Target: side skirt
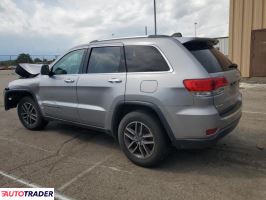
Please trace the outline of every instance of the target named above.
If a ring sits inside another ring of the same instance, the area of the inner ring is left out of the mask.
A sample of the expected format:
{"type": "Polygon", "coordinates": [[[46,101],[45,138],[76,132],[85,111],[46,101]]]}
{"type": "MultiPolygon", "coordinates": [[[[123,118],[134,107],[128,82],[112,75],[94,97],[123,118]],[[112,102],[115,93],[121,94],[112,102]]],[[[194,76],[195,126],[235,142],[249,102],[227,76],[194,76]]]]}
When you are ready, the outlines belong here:
{"type": "Polygon", "coordinates": [[[113,135],[110,130],[106,130],[106,129],[100,127],[92,126],[85,124],[77,122],[70,121],[56,118],[48,116],[45,116],[45,119],[49,121],[56,121],[67,124],[77,126],[79,127],[88,129],[93,130],[100,132],[106,133],[107,134],[113,137],[113,135]]]}

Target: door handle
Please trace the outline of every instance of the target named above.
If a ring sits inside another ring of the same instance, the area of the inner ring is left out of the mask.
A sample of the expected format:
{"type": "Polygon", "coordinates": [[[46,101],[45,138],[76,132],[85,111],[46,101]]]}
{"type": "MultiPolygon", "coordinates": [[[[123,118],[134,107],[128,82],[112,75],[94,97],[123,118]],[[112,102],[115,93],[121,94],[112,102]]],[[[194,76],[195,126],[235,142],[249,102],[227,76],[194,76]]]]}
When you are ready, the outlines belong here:
{"type": "Polygon", "coordinates": [[[121,83],[123,81],[121,79],[115,78],[111,78],[113,79],[109,79],[108,82],[113,83],[121,83]]]}
{"type": "Polygon", "coordinates": [[[73,83],[76,82],[72,79],[65,79],[64,82],[69,83],[73,83]]]}

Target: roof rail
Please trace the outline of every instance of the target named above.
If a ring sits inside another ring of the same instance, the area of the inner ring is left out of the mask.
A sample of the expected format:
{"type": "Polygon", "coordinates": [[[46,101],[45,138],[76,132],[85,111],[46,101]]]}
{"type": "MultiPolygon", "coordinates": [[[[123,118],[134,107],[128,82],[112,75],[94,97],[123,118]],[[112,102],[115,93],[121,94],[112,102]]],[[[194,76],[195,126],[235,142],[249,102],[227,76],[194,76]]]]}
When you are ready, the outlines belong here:
{"type": "Polygon", "coordinates": [[[166,37],[170,37],[172,36],[164,35],[149,35],[148,38],[157,38],[166,37]]]}
{"type": "Polygon", "coordinates": [[[165,37],[165,38],[167,37],[168,38],[173,36],[165,35],[149,35],[147,36],[140,36],[124,37],[112,38],[108,39],[98,40],[94,40],[89,43],[91,43],[98,42],[107,41],[118,40],[123,39],[127,39],[142,38],[160,38],[165,37]]]}
{"type": "Polygon", "coordinates": [[[115,40],[126,39],[142,38],[146,38],[149,36],[134,36],[130,37],[124,37],[112,38],[108,39],[96,40],[91,41],[90,43],[96,42],[107,41],[115,40]]]}

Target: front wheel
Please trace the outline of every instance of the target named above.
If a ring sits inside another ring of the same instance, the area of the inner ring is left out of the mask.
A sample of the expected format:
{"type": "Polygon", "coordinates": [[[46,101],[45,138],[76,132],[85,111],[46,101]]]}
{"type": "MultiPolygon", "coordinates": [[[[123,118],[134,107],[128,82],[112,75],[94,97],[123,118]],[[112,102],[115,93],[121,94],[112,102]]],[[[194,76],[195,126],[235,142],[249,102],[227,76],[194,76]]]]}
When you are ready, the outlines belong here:
{"type": "Polygon", "coordinates": [[[42,116],[38,106],[36,102],[30,97],[23,97],[25,98],[21,99],[18,105],[17,110],[19,118],[24,127],[31,130],[39,130],[44,128],[48,123],[42,116]]]}
{"type": "Polygon", "coordinates": [[[135,111],[127,114],[121,121],[119,127],[118,134],[119,143],[121,148],[130,161],[138,165],[145,167],[149,167],[153,166],[157,164],[166,157],[169,149],[169,144],[166,135],[157,118],[153,117],[152,115],[147,112],[141,111],[135,111]]]}

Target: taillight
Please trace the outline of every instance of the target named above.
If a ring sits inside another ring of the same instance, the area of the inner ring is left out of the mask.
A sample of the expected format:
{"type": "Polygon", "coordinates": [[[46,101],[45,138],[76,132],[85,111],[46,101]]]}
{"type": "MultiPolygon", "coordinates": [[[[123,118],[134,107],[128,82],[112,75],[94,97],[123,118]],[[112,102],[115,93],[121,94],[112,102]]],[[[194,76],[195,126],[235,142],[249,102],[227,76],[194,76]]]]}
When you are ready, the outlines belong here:
{"type": "Polygon", "coordinates": [[[213,91],[217,89],[225,86],[228,85],[228,82],[225,77],[213,77],[215,78],[197,79],[187,79],[183,81],[184,85],[188,91],[195,92],[209,92],[213,91]]]}

